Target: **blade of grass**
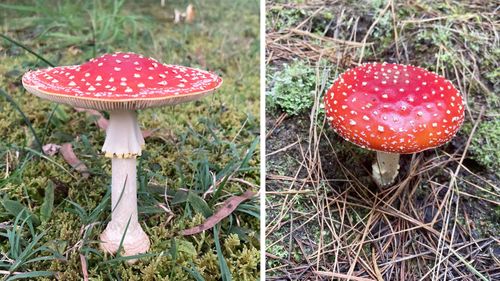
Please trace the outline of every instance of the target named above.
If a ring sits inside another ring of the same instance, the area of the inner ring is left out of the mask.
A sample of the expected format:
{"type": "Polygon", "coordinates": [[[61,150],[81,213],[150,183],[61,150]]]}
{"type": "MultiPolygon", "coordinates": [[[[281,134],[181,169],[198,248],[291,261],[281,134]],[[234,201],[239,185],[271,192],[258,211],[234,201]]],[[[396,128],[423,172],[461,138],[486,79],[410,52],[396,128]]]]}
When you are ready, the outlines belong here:
{"type": "Polygon", "coordinates": [[[35,131],[30,121],[16,102],[11,96],[4,91],[5,90],[0,89],[0,95],[4,96],[7,101],[17,110],[23,119],[23,120],[28,127],[32,133],[34,137],[38,147],[37,147],[39,151],[42,151],[42,147],[43,145],[41,141],[35,131]]]}
{"type": "Polygon", "coordinates": [[[223,255],[223,254],[220,243],[219,236],[219,230],[220,226],[215,226],[214,229],[214,240],[218,259],[219,265],[221,272],[221,277],[223,281],[230,281],[232,280],[231,273],[229,269],[226,261],[223,255]]]}
{"type": "Polygon", "coordinates": [[[22,279],[27,279],[43,277],[49,277],[54,276],[55,272],[47,271],[31,271],[33,272],[28,272],[16,274],[7,278],[6,281],[22,279]]]}
{"type": "Polygon", "coordinates": [[[0,37],[20,47],[36,57],[44,62],[48,65],[52,67],[55,67],[55,65],[34,51],[22,44],[18,42],[3,34],[0,34],[0,37]]]}
{"type": "Polygon", "coordinates": [[[191,268],[188,268],[183,266],[182,268],[187,272],[194,278],[198,281],[205,281],[205,280],[202,276],[196,269],[196,265],[193,264],[193,262],[189,262],[189,263],[191,266],[191,268]]]}

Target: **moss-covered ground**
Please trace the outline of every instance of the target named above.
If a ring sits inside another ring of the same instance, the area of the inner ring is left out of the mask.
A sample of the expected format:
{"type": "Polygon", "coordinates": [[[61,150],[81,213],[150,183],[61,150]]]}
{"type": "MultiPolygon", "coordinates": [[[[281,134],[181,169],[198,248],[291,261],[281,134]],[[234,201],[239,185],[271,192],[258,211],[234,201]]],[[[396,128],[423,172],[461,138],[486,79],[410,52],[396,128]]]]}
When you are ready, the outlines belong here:
{"type": "Polygon", "coordinates": [[[3,1],[0,5],[0,77],[0,250],[0,278],[10,280],[25,278],[32,280],[210,280],[257,280],[259,276],[259,203],[256,198],[245,202],[214,228],[197,235],[183,237],[179,231],[199,224],[227,198],[259,187],[259,1],[193,1],[197,17],[193,23],[173,24],[174,9],[185,10],[188,1],[168,1],[162,8],[159,1],[55,1],[3,1]],[[26,93],[21,84],[21,76],[26,70],[56,65],[78,64],[101,54],[116,51],[131,51],[153,57],[163,62],[207,69],[223,76],[224,84],[216,93],[202,100],[172,107],[140,111],[139,118],[140,126],[154,132],[146,141],[146,148],[139,160],[139,219],[151,241],[151,250],[131,266],[124,257],[104,255],[99,249],[97,239],[110,217],[109,187],[110,183],[110,161],[100,154],[105,134],[95,124],[95,118],[66,106],[59,106],[26,93]],[[60,155],[48,156],[41,154],[39,143],[71,143],[76,155],[89,169],[91,176],[87,178],[70,167],[60,155]]]}
{"type": "Polygon", "coordinates": [[[499,278],[500,229],[499,124],[499,75],[498,15],[492,2],[484,1],[314,1],[266,1],[266,132],[266,276],[268,280],[354,280],[495,280],[499,278]],[[320,106],[323,94],[338,74],[361,63],[373,61],[418,65],[446,76],[456,85],[467,101],[466,119],[462,128],[454,139],[444,146],[413,155],[402,155],[400,173],[394,186],[384,189],[378,188],[371,178],[371,167],[375,154],[343,140],[328,126],[320,106]],[[297,72],[309,74],[309,78],[295,78],[297,72]]]}

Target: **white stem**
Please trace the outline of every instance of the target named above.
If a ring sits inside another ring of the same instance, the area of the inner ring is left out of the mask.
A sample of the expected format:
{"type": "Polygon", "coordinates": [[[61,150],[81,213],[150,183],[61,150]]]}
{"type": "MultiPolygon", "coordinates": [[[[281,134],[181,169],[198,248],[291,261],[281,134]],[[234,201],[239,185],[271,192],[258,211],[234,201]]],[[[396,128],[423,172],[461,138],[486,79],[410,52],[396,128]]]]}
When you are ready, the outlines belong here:
{"type": "Polygon", "coordinates": [[[110,112],[110,118],[107,130],[106,131],[106,138],[102,150],[106,155],[106,157],[110,157],[127,158],[141,155],[141,150],[145,143],[140,129],[138,125],[136,114],[133,110],[124,110],[122,111],[114,111],[110,112]]]}
{"type": "Polygon", "coordinates": [[[145,144],[138,126],[136,117],[133,111],[111,112],[105,144],[103,150],[112,155],[112,218],[100,238],[102,242],[101,247],[105,252],[116,253],[121,242],[125,257],[146,252],[149,248],[150,243],[148,237],[142,229],[138,221],[137,198],[136,155],[140,155],[140,146],[145,144]]]}
{"type": "Polygon", "coordinates": [[[378,186],[383,187],[387,186],[393,183],[398,173],[399,169],[399,160],[400,154],[381,152],[377,152],[377,161],[372,165],[373,173],[373,177],[378,186]]]}

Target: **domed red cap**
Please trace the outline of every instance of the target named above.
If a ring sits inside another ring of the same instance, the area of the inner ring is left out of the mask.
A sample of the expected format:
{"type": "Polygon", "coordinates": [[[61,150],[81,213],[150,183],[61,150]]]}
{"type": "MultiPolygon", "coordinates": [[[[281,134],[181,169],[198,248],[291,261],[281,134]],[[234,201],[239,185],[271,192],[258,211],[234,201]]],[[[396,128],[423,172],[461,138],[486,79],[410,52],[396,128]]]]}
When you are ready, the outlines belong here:
{"type": "Polygon", "coordinates": [[[106,54],[81,65],[57,67],[27,72],[22,79],[24,87],[29,91],[44,98],[78,107],[83,107],[103,110],[122,109],[139,109],[170,104],[175,104],[200,98],[218,88],[222,83],[222,79],[216,75],[202,70],[181,66],[163,64],[154,59],[133,53],[116,53],[112,54],[106,54]]]}
{"type": "Polygon", "coordinates": [[[464,102],[458,90],[445,78],[422,68],[406,65],[382,63],[368,63],[349,70],[339,76],[325,95],[324,101],[327,117],[334,129],[344,138],[362,147],[374,150],[403,154],[417,152],[442,145],[447,142],[456,134],[464,119],[464,102]]]}

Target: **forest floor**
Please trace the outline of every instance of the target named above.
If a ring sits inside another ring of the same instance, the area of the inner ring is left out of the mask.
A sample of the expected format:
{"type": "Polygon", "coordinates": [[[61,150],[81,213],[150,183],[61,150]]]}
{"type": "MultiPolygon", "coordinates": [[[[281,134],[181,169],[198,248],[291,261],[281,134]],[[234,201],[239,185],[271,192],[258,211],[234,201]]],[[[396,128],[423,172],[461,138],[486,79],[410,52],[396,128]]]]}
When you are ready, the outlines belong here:
{"type": "Polygon", "coordinates": [[[116,1],[4,1],[0,6],[0,196],[0,276],[5,280],[27,278],[31,280],[131,280],[220,280],[230,275],[235,280],[256,280],[259,276],[260,247],[259,240],[259,200],[255,197],[239,205],[236,210],[210,230],[190,236],[183,236],[178,232],[201,223],[222,205],[225,200],[248,190],[257,191],[259,186],[259,1],[224,1],[218,6],[195,0],[195,22],[174,24],[174,9],[185,11],[188,1],[175,6],[169,0],[164,8],[159,1],[134,2],[116,1]],[[224,78],[224,84],[216,93],[199,101],[167,108],[144,110],[139,113],[140,126],[153,132],[146,140],[146,147],[138,161],[139,195],[139,221],[151,240],[151,250],[132,265],[126,264],[127,257],[105,255],[99,250],[98,237],[110,218],[110,160],[103,157],[100,151],[106,133],[97,126],[96,118],[85,113],[41,99],[25,91],[20,78],[26,71],[56,65],[80,64],[94,57],[116,51],[131,51],[152,57],[169,64],[178,64],[211,70],[224,78]],[[70,143],[76,155],[86,167],[86,171],[73,169],[60,155],[46,155],[41,152],[41,145],[70,143]]]}
{"type": "Polygon", "coordinates": [[[499,63],[500,59],[498,6],[484,1],[423,2],[405,1],[368,1],[366,5],[355,4],[351,1],[267,1],[266,14],[266,280],[344,280],[348,276],[353,280],[500,280],[500,82],[499,63]],[[412,155],[402,155],[400,172],[395,185],[385,189],[378,188],[371,178],[371,167],[375,154],[342,139],[327,124],[321,105],[325,91],[340,73],[363,62],[373,61],[418,65],[445,76],[460,90],[466,101],[466,117],[462,128],[453,140],[441,147],[412,155]]]}

